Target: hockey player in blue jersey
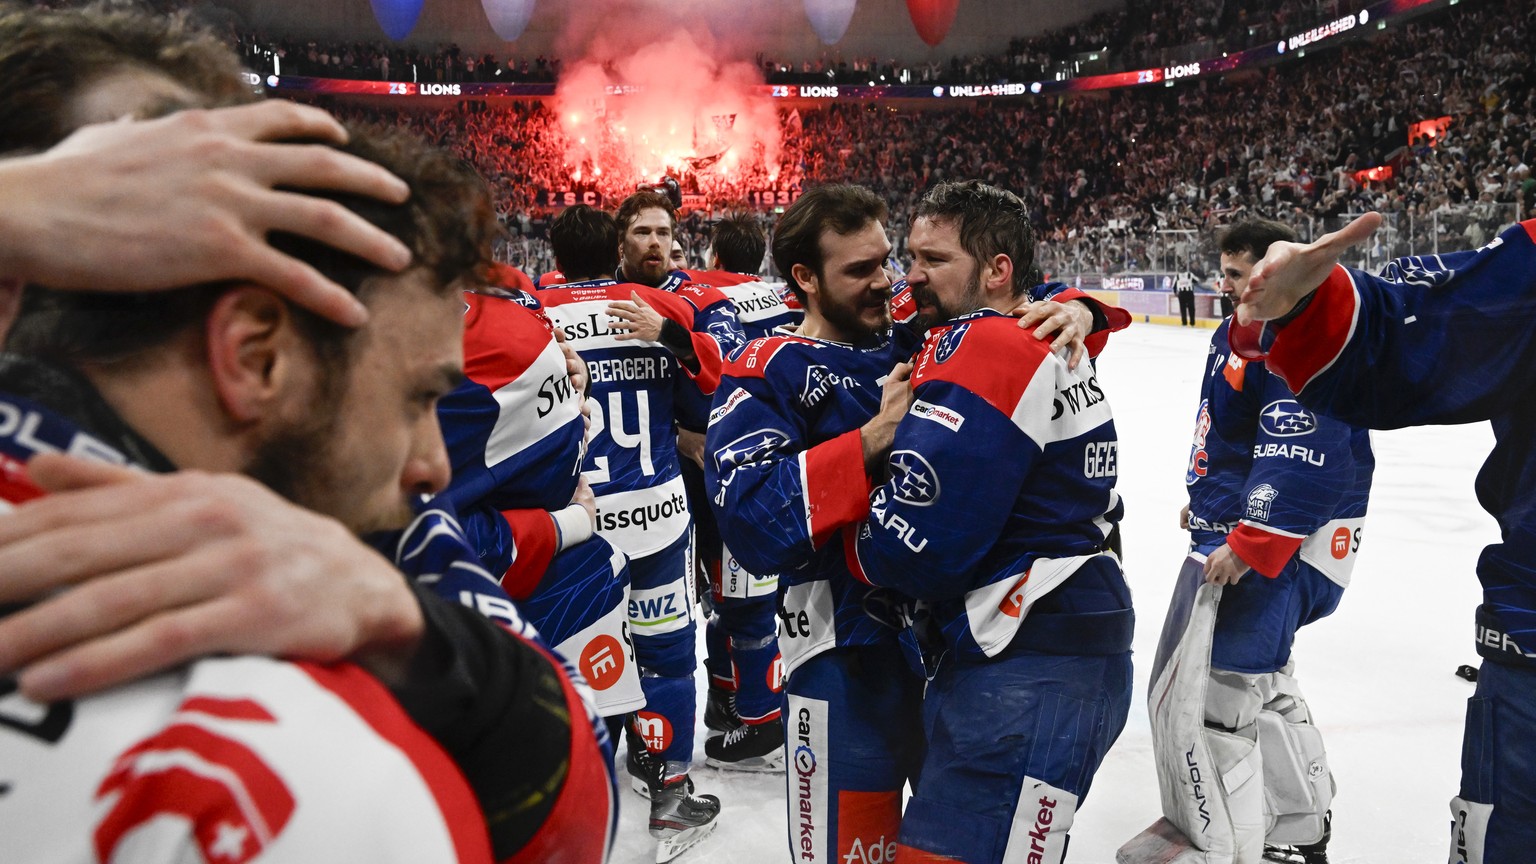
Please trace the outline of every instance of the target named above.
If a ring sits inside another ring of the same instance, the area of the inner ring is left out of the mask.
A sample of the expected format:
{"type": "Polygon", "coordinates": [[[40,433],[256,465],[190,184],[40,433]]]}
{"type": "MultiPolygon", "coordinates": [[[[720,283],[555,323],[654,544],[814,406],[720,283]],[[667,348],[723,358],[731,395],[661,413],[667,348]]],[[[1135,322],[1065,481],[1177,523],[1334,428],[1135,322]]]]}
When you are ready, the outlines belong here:
{"type": "Polygon", "coordinates": [[[1105,546],[1124,509],[1115,490],[1117,442],[1108,400],[1089,363],[1074,368],[1006,314],[1024,298],[1035,244],[1024,203],[1011,194],[975,181],[940,185],[918,203],[908,245],[914,260],[906,278],[921,313],[943,323],[929,330],[912,372],[912,402],[896,429],[888,458],[870,467],[876,482],[865,517],[845,531],[848,573],[872,590],[893,590],[922,602],[915,629],[927,655],[940,657],[921,708],[928,752],[899,830],[898,861],[1062,861],[1076,810],[1089,790],[1094,772],[1126,721],[1130,701],[1133,612],[1118,557],[1105,546]],[[986,449],[1001,458],[977,458],[986,449]]]}
{"type": "MultiPolygon", "coordinates": [[[[1166,815],[1201,850],[1220,860],[1325,863],[1333,783],[1321,737],[1294,675],[1291,650],[1297,629],[1334,612],[1357,559],[1374,463],[1368,432],[1300,407],[1283,380],[1258,361],[1235,356],[1228,348],[1229,319],[1217,327],[1204,363],[1201,396],[1186,479],[1190,499],[1179,520],[1191,536],[1190,551],[1161,640],[1167,647],[1184,641],[1172,663],[1154,670],[1150,705],[1166,815]],[[1206,785],[1205,793],[1221,799],[1213,805],[1184,793],[1189,749],[1197,741],[1208,750],[1220,777],[1253,777],[1250,781],[1206,785]],[[1186,614],[1201,580],[1221,587],[1213,618],[1186,614]],[[1203,719],[1184,703],[1203,705],[1203,719]],[[1186,630],[1204,628],[1192,641],[1186,630]]],[[[1219,237],[1222,293],[1234,296],[1243,290],[1252,269],[1272,243],[1294,240],[1296,234],[1280,223],[1255,218],[1229,226],[1219,237]]]]}
{"type": "MultiPolygon", "coordinates": [[[[650,830],[659,841],[658,861],[674,857],[712,831],[720,804],[713,795],[695,795],[690,777],[697,695],[690,522],[680,471],[674,424],[703,428],[701,408],[720,380],[721,347],[712,324],[734,323],[734,316],[714,313],[730,303],[711,287],[686,284],[671,292],[608,278],[619,246],[614,220],[595,208],[568,208],[552,227],[558,265],[569,282],[537,292],[544,312],[586,362],[590,373],[591,434],[583,469],[596,498],[597,533],[630,558],[629,623],[646,703],[629,726],[629,766],[636,789],[651,797],[650,830]]],[[[658,213],[658,229],[671,213],[647,206],[642,213],[658,213]]]]}
{"type": "Polygon", "coordinates": [[[1460,791],[1451,803],[1452,828],[1447,861],[1501,864],[1529,861],[1536,842],[1536,507],[1536,221],[1515,224],[1480,250],[1394,260],[1377,277],[1336,264],[1344,249],[1369,237],[1381,217],[1369,214],[1309,245],[1277,242],[1255,268],[1237,311],[1241,321],[1265,321],[1232,330],[1232,344],[1253,357],[1267,354],[1268,367],[1283,376],[1302,404],[1352,423],[1378,428],[1492,420],[1496,443],[1476,482],[1478,498],[1500,523],[1501,542],[1485,548],[1477,566],[1485,597],[1477,613],[1476,647],[1483,660],[1474,697],[1468,702],[1460,791]]]}
{"type": "Polygon", "coordinates": [[[749,573],[779,573],[780,646],[785,671],[783,725],[786,737],[788,840],[796,862],[864,860],[864,848],[885,850],[896,840],[903,789],[921,758],[920,700],[923,681],[902,656],[903,598],[848,579],[837,531],[867,514],[869,467],[883,461],[895,423],[905,408],[905,376],[891,373],[921,341],[908,327],[893,328],[888,305],[893,281],[883,265],[891,249],[882,224],[887,212],[883,200],[859,186],[823,186],[809,191],[788,208],[774,231],[773,256],[807,311],[800,332],[755,340],[731,357],[710,417],[705,458],[706,483],[724,542],[749,573]]]}
{"type": "MultiPolygon", "coordinates": [[[[920,700],[923,683],[915,643],[907,633],[910,604],[905,597],[852,580],[837,534],[868,515],[870,476],[884,462],[892,430],[909,404],[903,363],[922,343],[917,329],[892,323],[892,305],[901,300],[901,319],[914,315],[908,292],[883,269],[891,248],[883,230],[884,202],[860,186],[825,186],[809,191],[787,210],[774,231],[773,258],[807,313],[799,333],[755,340],[731,358],[711,414],[706,450],[706,481],[725,542],[749,572],[779,572],[780,647],[784,664],[789,846],[794,861],[871,860],[893,853],[901,818],[902,788],[921,760],[920,700]]],[[[1129,322],[1112,310],[1089,311],[1089,302],[1042,304],[1022,321],[1042,320],[1035,334],[1061,333],[1075,353],[1097,323],[1116,330],[1129,322]]],[[[1084,296],[1074,292],[1057,295],[1064,301],[1084,296]]]]}

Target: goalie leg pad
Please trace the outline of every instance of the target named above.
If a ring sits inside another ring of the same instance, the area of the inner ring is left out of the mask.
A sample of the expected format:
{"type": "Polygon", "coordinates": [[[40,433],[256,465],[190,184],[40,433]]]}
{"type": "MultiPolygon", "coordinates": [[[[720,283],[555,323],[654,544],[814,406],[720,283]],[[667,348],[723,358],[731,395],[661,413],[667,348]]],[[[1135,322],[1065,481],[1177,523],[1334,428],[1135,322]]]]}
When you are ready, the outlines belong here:
{"type": "Polygon", "coordinates": [[[1259,743],[1264,755],[1266,805],[1271,815],[1267,841],[1273,845],[1310,845],[1322,840],[1326,830],[1326,819],[1335,789],[1320,730],[1313,724],[1310,710],[1293,675],[1294,663],[1265,677],[1260,689],[1267,696],[1257,719],[1259,743]]]}

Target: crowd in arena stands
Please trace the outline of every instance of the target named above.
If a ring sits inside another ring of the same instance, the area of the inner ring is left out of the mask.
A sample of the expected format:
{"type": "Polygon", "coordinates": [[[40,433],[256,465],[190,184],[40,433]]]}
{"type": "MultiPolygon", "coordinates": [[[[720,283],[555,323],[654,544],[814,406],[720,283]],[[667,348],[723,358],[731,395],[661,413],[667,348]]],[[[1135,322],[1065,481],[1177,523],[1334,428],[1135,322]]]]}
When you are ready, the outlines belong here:
{"type": "Polygon", "coordinates": [[[488,53],[477,55],[454,44],[427,47],[379,42],[330,43],[310,40],[268,38],[252,33],[240,33],[234,36],[236,48],[252,69],[262,73],[362,80],[405,81],[449,83],[468,82],[553,82],[558,74],[561,60],[540,55],[534,58],[510,56],[504,59],[488,53]]]}
{"type": "Polygon", "coordinates": [[[1225,51],[1243,50],[1275,40],[1309,24],[1330,20],[1339,14],[1340,0],[1262,0],[1241,4],[1212,0],[1149,0],[1095,15],[1088,20],[1033,36],[1010,39],[1005,52],[959,55],[912,64],[866,56],[847,60],[830,54],[814,60],[784,61],[761,56],[757,59],[770,84],[959,83],[1024,82],[1149,68],[1215,56],[1225,51]]]}
{"type": "MultiPolygon", "coordinates": [[[[734,174],[673,169],[685,193],[701,195],[705,212],[737,206],[771,174],[776,188],[795,189],[830,179],[867,184],[892,202],[892,235],[901,253],[909,207],[923,191],[942,180],[973,177],[1017,191],[1033,204],[1047,262],[1059,269],[1112,272],[1142,268],[1202,267],[1203,252],[1183,239],[1244,216],[1261,215],[1289,222],[1306,238],[1333,229],[1346,214],[1376,209],[1389,215],[1375,252],[1382,255],[1476,245],[1536,206],[1536,182],[1529,167],[1536,158],[1536,93],[1533,89],[1531,43],[1536,11],[1517,0],[1492,0],[1455,9],[1299,63],[1171,88],[1136,89],[1068,99],[977,102],[934,111],[855,102],[781,114],[785,143],[779,163],[734,174]],[[1453,120],[1436,139],[1408,140],[1411,123],[1448,116],[1453,120]],[[1358,171],[1391,165],[1391,179],[1368,181],[1358,171]]],[[[463,103],[433,112],[364,110],[333,102],[326,107],[409,127],[458,151],[482,170],[496,191],[498,208],[513,237],[506,254],[536,271],[551,266],[545,236],[552,209],[541,196],[548,191],[593,189],[612,201],[633,190],[633,178],[586,177],[566,162],[566,140],[551,111],[540,103],[463,103]]],[[[686,222],[681,235],[695,261],[702,256],[706,227],[686,222]]]]}
{"type": "MultiPolygon", "coordinates": [[[[1172,64],[1263,44],[1309,24],[1325,21],[1340,14],[1340,0],[1263,0],[1242,4],[1210,0],[1146,0],[1035,36],[1012,38],[1004,52],[959,55],[912,64],[872,56],[847,58],[834,49],[815,59],[782,60],[760,55],[756,58],[768,83],[967,83],[1020,81],[1111,72],[1172,64]]],[[[259,72],[350,79],[437,82],[551,82],[559,75],[560,58],[474,54],[454,45],[389,44],[381,42],[331,42],[272,37],[243,31],[232,38],[251,67],[259,72]]],[[[184,0],[158,0],[165,4],[184,4],[184,0]]]]}

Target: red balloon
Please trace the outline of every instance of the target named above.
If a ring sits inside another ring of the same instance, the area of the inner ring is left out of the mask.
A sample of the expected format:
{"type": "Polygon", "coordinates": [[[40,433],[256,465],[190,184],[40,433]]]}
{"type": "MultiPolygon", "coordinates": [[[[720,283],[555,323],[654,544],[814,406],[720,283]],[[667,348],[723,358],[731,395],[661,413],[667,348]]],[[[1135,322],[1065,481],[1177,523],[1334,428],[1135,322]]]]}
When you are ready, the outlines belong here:
{"type": "Polygon", "coordinates": [[[906,0],[909,14],[920,37],[930,46],[936,47],[945,39],[954,21],[960,0],[906,0]]]}

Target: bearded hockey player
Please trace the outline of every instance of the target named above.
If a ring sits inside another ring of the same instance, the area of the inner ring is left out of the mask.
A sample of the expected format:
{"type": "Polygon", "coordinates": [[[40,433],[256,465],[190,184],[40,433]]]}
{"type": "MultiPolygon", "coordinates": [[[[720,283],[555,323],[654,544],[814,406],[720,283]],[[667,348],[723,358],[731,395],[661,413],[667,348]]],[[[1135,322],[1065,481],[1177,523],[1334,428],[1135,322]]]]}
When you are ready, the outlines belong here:
{"type": "MultiPolygon", "coordinates": [[[[366,854],[385,860],[548,858],[550,837],[586,836],[576,856],[599,861],[606,851],[606,767],[593,739],[573,721],[586,711],[549,658],[496,627],[450,635],[440,624],[424,633],[419,667],[375,670],[407,704],[424,693],[463,700],[461,663],[496,663],[492,690],[467,692],[491,710],[475,717],[477,737],[504,749],[501,723],[538,738],[541,758],[509,764],[495,752],[458,753],[474,787],[413,724],[447,733],[459,708],[434,699],[409,718],[384,687],[356,666],[317,667],[248,657],[206,660],[89,698],[36,706],[12,692],[0,722],[1,854],[8,860],[308,859],[366,854]]],[[[413,268],[391,275],[342,253],[275,234],[271,242],[362,296],[373,322],[357,333],[330,325],[251,285],[219,283],[152,295],[55,294],[32,288],[0,373],[4,413],[17,419],[0,442],[6,466],[3,495],[8,507],[37,496],[19,468],[36,454],[63,451],[157,471],[239,469],[356,532],[399,527],[411,517],[410,500],[446,481],[446,460],[431,406],[457,374],[459,350],[456,284],[485,266],[493,217],[483,187],[443,155],[397,136],[368,136],[354,129],[350,148],[408,180],[411,203],[397,206],[343,199],[348,208],[399,237],[413,250],[413,268]]],[[[61,61],[81,77],[61,109],[82,123],[109,92],[118,111],[127,97],[157,104],[200,101],[180,80],[229,81],[225,97],[242,92],[232,61],[176,26],[126,15],[31,12],[0,17],[0,64],[10,80],[60,80],[17,73],[61,61]]],[[[421,604],[428,622],[444,610],[421,604]]]]}
{"type": "Polygon", "coordinates": [[[724,542],[749,573],[779,573],[780,637],[785,677],[783,708],[789,847],[796,862],[834,861],[894,843],[899,825],[902,788],[921,758],[920,702],[923,680],[906,661],[899,640],[906,629],[904,598],[849,580],[836,533],[867,513],[867,466],[883,461],[894,424],[904,407],[905,377],[891,373],[920,343],[908,327],[893,328],[888,307],[893,281],[883,265],[891,249],[883,227],[886,204],[862,186],[823,186],[809,191],[788,208],[774,231],[773,257],[807,312],[798,334],[757,339],[732,357],[712,412],[706,442],[705,476],[724,542]]]}
{"type": "Polygon", "coordinates": [[[900,827],[897,855],[922,860],[1061,862],[1076,810],[1089,791],[1094,772],[1125,723],[1130,702],[1133,612],[1119,560],[1106,544],[1124,509],[1115,490],[1117,440],[1107,398],[1088,363],[1071,370],[1065,359],[1006,314],[1025,297],[1035,241],[1023,202],[1011,194],[975,181],[940,185],[918,203],[908,244],[914,260],[906,278],[919,311],[939,323],[928,332],[912,373],[912,402],[895,431],[888,458],[874,466],[868,516],[846,532],[848,568],[859,583],[917,598],[929,607],[916,632],[928,655],[942,656],[923,699],[927,754],[900,827]],[[980,448],[1000,448],[1006,459],[977,459],[980,448]]]}

